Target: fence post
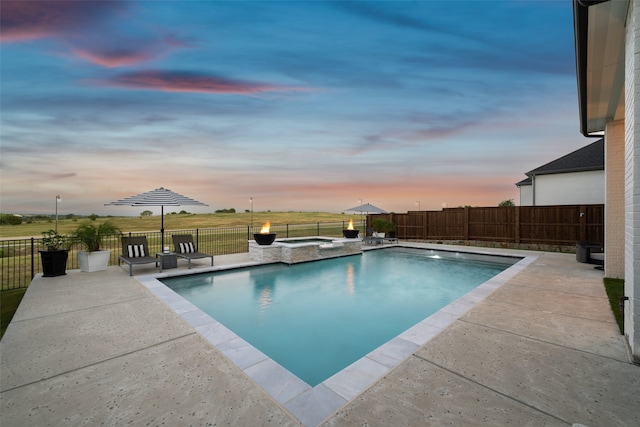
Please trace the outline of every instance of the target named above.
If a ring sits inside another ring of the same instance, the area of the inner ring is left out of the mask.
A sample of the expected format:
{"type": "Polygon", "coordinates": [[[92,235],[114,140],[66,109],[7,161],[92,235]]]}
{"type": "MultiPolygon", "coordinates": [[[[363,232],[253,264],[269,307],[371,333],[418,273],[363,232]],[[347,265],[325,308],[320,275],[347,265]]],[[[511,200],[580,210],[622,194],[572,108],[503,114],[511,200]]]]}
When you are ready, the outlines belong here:
{"type": "Polygon", "coordinates": [[[288,239],[289,235],[289,225],[287,222],[286,227],[286,236],[288,239]]]}
{"type": "Polygon", "coordinates": [[[428,222],[427,211],[423,211],[422,219],[423,231],[423,240],[427,240],[428,238],[428,222]]]}
{"type": "Polygon", "coordinates": [[[317,236],[320,236],[320,222],[317,222],[317,236]]]}
{"type": "Polygon", "coordinates": [[[520,206],[516,206],[518,207],[515,207],[514,228],[514,235],[515,233],[514,239],[515,243],[519,244],[520,242],[520,206]]]}
{"type": "Polygon", "coordinates": [[[468,207],[464,207],[464,240],[467,241],[469,240],[469,228],[470,208],[468,207]]]}
{"type": "Polygon", "coordinates": [[[31,266],[31,278],[33,281],[33,279],[35,275],[35,271],[34,250],[34,239],[32,236],[31,241],[31,261],[32,259],[31,266]]]}

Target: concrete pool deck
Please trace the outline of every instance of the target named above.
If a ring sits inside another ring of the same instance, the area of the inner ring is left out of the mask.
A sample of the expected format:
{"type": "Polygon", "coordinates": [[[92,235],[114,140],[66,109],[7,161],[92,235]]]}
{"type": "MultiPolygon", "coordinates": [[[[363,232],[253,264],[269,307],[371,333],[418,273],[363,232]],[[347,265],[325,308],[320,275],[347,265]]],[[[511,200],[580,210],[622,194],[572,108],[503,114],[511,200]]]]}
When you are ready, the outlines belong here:
{"type": "MultiPolygon", "coordinates": [[[[324,426],[363,425],[561,425],[582,424],[586,426],[640,425],[640,367],[631,364],[623,339],[618,330],[602,284],[603,273],[589,265],[575,262],[575,255],[430,245],[424,247],[539,256],[531,263],[420,348],[416,349],[398,366],[346,404],[317,421],[324,426]]],[[[1,426],[106,424],[195,425],[300,425],[300,420],[266,392],[140,282],[154,274],[153,266],[138,266],[132,278],[120,267],[89,274],[73,270],[65,276],[50,278],[35,277],[1,343],[0,422],[1,426]]],[[[216,266],[250,264],[248,254],[216,256],[216,266]]],[[[179,273],[189,272],[180,263],[179,273]]]]}

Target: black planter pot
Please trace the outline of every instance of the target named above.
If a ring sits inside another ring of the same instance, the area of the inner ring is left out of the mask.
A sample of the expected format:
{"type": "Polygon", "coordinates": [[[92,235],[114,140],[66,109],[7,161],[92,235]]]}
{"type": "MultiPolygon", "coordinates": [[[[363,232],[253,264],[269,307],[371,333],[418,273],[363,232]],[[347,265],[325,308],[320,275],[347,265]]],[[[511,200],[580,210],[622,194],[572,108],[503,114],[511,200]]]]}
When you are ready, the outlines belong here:
{"type": "Polygon", "coordinates": [[[262,233],[254,233],[254,238],[256,242],[259,245],[270,245],[275,241],[276,237],[276,233],[268,233],[270,234],[262,233]]]}
{"type": "Polygon", "coordinates": [[[396,238],[396,231],[389,231],[388,233],[390,238],[396,238]]]}
{"type": "Polygon", "coordinates": [[[43,270],[43,277],[54,277],[64,275],[66,274],[66,265],[68,257],[68,250],[52,250],[50,251],[38,251],[40,252],[43,270]]]}
{"type": "Polygon", "coordinates": [[[343,229],[342,232],[344,237],[347,238],[357,238],[359,234],[359,230],[355,230],[343,229]]]}

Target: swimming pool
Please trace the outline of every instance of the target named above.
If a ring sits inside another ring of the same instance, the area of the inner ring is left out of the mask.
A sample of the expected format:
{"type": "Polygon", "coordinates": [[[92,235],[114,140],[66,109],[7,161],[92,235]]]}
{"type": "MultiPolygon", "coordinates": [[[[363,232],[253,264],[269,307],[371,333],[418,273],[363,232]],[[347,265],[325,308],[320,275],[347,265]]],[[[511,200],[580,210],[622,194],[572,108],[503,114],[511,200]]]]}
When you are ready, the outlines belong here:
{"type": "Polygon", "coordinates": [[[398,247],[371,251],[366,254],[293,265],[276,264],[229,271],[194,275],[161,280],[170,288],[311,386],[317,385],[502,271],[521,258],[488,256],[398,247]]]}
{"type": "MultiPolygon", "coordinates": [[[[465,259],[495,255],[502,259],[506,254],[520,258],[515,264],[467,293],[460,298],[401,333],[320,384],[312,387],[284,368],[229,329],[159,281],[164,278],[192,274],[192,271],[170,271],[147,276],[136,276],[137,280],[185,321],[206,341],[235,365],[248,377],[266,392],[272,399],[280,404],[304,426],[314,426],[358,396],[411,356],[418,349],[437,336],[475,306],[536,260],[539,254],[527,251],[464,247],[451,245],[402,242],[400,246],[422,249],[431,256],[437,257],[443,254],[465,259]]],[[[221,271],[239,269],[257,265],[248,255],[223,264],[219,261],[215,267],[208,267],[206,271],[221,271]]],[[[376,247],[363,250],[388,250],[376,247]]]]}

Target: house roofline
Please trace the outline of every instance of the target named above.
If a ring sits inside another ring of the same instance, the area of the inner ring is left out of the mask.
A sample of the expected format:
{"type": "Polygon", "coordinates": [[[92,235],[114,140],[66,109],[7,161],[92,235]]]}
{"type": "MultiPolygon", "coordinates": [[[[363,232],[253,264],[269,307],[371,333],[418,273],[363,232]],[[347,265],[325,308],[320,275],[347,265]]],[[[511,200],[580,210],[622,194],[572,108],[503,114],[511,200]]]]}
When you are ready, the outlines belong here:
{"type": "Polygon", "coordinates": [[[582,167],[572,168],[558,169],[550,171],[529,172],[525,174],[530,177],[535,176],[551,174],[556,174],[576,172],[597,171],[606,169],[603,166],[599,167],[582,167]]]}

